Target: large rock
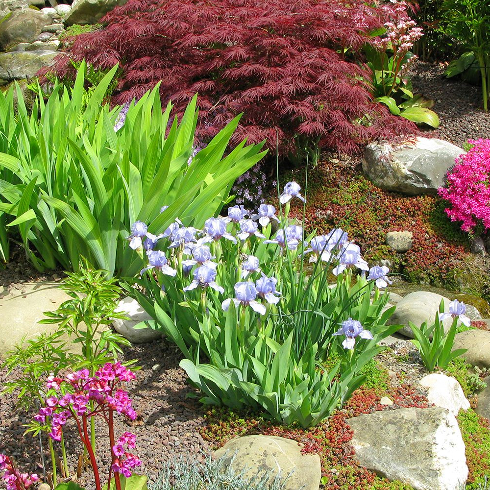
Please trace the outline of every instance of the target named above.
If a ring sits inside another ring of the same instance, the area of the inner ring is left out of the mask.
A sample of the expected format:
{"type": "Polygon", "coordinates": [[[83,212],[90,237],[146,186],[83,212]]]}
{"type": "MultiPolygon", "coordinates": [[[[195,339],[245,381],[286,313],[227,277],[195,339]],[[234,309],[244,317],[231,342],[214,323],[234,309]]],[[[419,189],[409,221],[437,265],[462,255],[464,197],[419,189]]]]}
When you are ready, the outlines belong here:
{"type": "Polygon", "coordinates": [[[475,329],[457,333],[456,333],[453,350],[460,349],[467,349],[465,353],[461,355],[466,361],[473,366],[477,366],[481,368],[490,368],[490,331],[475,329]]]}
{"type": "Polygon", "coordinates": [[[14,80],[28,79],[33,77],[42,67],[51,65],[55,57],[58,53],[54,51],[47,51],[34,51],[16,52],[0,53],[0,85],[4,85],[14,80]]]}
{"type": "Polygon", "coordinates": [[[292,440],[274,436],[253,435],[235,438],[213,453],[215,458],[225,458],[227,464],[232,464],[234,470],[238,472],[245,471],[246,475],[251,477],[257,474],[270,474],[272,480],[278,473],[283,477],[290,475],[284,486],[284,490],[318,490],[321,477],[321,468],[319,455],[315,454],[302,455],[298,443],[292,440]]]}
{"type": "Polygon", "coordinates": [[[395,146],[389,143],[372,143],[366,147],[362,164],[364,172],[373,183],[383,189],[410,195],[429,194],[436,194],[438,188],[444,185],[444,180],[447,173],[455,164],[455,159],[465,151],[452,144],[442,140],[418,137],[414,140],[406,142],[402,145],[395,146]]]}
{"type": "Polygon", "coordinates": [[[117,6],[126,4],[128,0],[74,0],[71,10],[65,14],[64,21],[65,25],[69,26],[75,24],[92,24],[96,23],[107,13],[117,6]]]}
{"type": "Polygon", "coordinates": [[[51,18],[39,10],[27,9],[19,10],[12,12],[8,19],[0,24],[0,50],[4,51],[16,44],[24,42],[33,42],[41,33],[44,27],[51,24],[51,18]]]}
{"type": "Polygon", "coordinates": [[[349,419],[348,423],[354,432],[352,442],[358,459],[361,465],[391,480],[398,480],[411,485],[418,490],[459,490],[467,479],[468,473],[465,455],[465,447],[456,418],[445,409],[435,407],[426,409],[416,408],[406,408],[372,413],[349,419]]]}
{"type": "Polygon", "coordinates": [[[38,322],[45,318],[44,312],[56,310],[62,303],[70,298],[65,292],[60,289],[58,283],[48,282],[22,284],[20,288],[0,297],[0,359],[4,359],[7,351],[13,349],[15,345],[21,342],[23,338],[32,339],[43,333],[53,333],[57,328],[57,324],[39,324],[38,322]]]}
{"type": "MultiPolygon", "coordinates": [[[[409,338],[414,338],[412,331],[409,326],[410,321],[419,328],[423,322],[427,322],[429,326],[433,322],[438,311],[441,300],[444,299],[445,311],[448,311],[450,300],[447,298],[438,294],[426,291],[418,291],[407,294],[396,306],[396,310],[387,322],[390,324],[400,324],[404,326],[397,332],[409,338]]],[[[452,322],[451,318],[444,321],[444,329],[448,330],[452,322]]]]}
{"type": "Polygon", "coordinates": [[[481,416],[485,417],[490,420],[490,375],[484,380],[487,386],[487,387],[478,394],[477,401],[477,405],[475,411],[481,416]]]}
{"type": "Polygon", "coordinates": [[[434,373],[424,376],[419,382],[422,386],[428,388],[428,393],[427,397],[428,401],[438,407],[445,408],[456,417],[461,409],[466,411],[471,405],[464,395],[463,391],[460,384],[456,379],[440,373],[434,373]]]}
{"type": "Polygon", "coordinates": [[[155,323],[151,316],[147,314],[145,310],[140,306],[136,300],[126,297],[120,301],[115,311],[121,312],[127,316],[127,319],[114,319],[112,323],[117,332],[133,343],[147,343],[158,339],[162,337],[162,332],[151,328],[155,323]]]}

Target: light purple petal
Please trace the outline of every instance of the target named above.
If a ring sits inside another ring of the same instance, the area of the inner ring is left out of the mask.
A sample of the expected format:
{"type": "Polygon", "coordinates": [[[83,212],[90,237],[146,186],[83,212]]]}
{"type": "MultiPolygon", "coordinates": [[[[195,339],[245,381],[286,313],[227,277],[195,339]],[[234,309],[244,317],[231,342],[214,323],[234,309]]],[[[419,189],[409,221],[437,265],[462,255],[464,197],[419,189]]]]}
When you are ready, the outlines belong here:
{"type": "Polygon", "coordinates": [[[177,273],[177,271],[169,266],[167,265],[165,265],[160,268],[160,269],[163,274],[171,276],[175,276],[177,273]]]}
{"type": "Polygon", "coordinates": [[[207,285],[210,287],[219,292],[223,294],[224,293],[224,289],[215,282],[211,282],[207,285]]]}
{"type": "Polygon", "coordinates": [[[271,304],[277,304],[280,300],[280,298],[276,296],[272,293],[268,293],[264,295],[264,298],[271,304]]]}
{"type": "Polygon", "coordinates": [[[253,300],[249,302],[250,307],[259,314],[264,315],[266,312],[267,311],[265,306],[261,304],[254,300],[253,300]]]}
{"type": "Polygon", "coordinates": [[[359,337],[365,339],[373,339],[373,336],[371,332],[367,330],[363,330],[359,333],[359,337]]]}
{"type": "Polygon", "coordinates": [[[188,286],[183,288],[184,291],[187,291],[192,290],[198,287],[199,283],[197,282],[199,281],[193,280],[188,286]]]}
{"type": "Polygon", "coordinates": [[[344,341],[342,342],[342,346],[346,349],[353,349],[355,345],[355,340],[354,338],[346,337],[344,341]]]}
{"type": "Polygon", "coordinates": [[[222,302],[222,309],[225,311],[227,311],[229,308],[231,301],[230,297],[222,302]]]}
{"type": "Polygon", "coordinates": [[[464,315],[459,315],[459,319],[466,327],[470,327],[471,326],[471,322],[470,318],[464,315]]]}
{"type": "Polygon", "coordinates": [[[142,246],[142,238],[139,236],[134,236],[130,241],[129,246],[134,250],[135,250],[142,246]]]}

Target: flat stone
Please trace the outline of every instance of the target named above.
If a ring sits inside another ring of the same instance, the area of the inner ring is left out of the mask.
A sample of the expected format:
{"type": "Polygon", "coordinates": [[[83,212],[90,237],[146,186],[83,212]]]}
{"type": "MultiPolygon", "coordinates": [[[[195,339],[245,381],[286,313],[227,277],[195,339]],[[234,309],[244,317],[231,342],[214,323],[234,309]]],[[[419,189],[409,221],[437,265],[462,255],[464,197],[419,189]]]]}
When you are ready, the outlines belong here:
{"type": "Polygon", "coordinates": [[[465,454],[465,447],[456,418],[445,409],[436,407],[427,409],[415,408],[407,408],[383,411],[362,415],[346,420],[354,433],[351,441],[356,453],[356,457],[361,465],[391,480],[399,480],[412,486],[417,490],[459,490],[466,480],[468,475],[465,454]]]}
{"type": "Polygon", "coordinates": [[[23,52],[16,52],[0,53],[0,80],[7,82],[15,80],[32,78],[42,67],[51,65],[54,59],[58,53],[54,51],[27,51],[23,52]]]}
{"type": "Polygon", "coordinates": [[[62,31],[63,31],[64,27],[63,24],[50,24],[52,25],[48,25],[43,28],[43,32],[54,33],[58,33],[62,31]]]}
{"type": "Polygon", "coordinates": [[[60,4],[56,6],[55,9],[58,14],[59,15],[63,17],[67,15],[70,11],[71,9],[71,5],[65,4],[60,4]]]}
{"type": "Polygon", "coordinates": [[[411,249],[413,245],[413,236],[412,232],[408,231],[394,231],[386,233],[386,241],[387,245],[397,252],[405,252],[411,249]]]}
{"type": "Polygon", "coordinates": [[[461,356],[468,363],[473,366],[477,366],[481,368],[490,368],[490,331],[478,329],[467,330],[456,334],[454,343],[453,350],[460,349],[467,349],[465,353],[461,356]]]}
{"type": "MultiPolygon", "coordinates": [[[[39,282],[35,283],[23,283],[19,289],[15,289],[0,297],[0,359],[5,359],[7,352],[11,350],[25,338],[26,340],[33,339],[44,333],[49,335],[57,330],[58,324],[39,324],[38,322],[45,318],[44,312],[56,310],[63,302],[72,298],[68,294],[61,290],[59,283],[49,282],[39,282]]],[[[79,354],[81,353],[81,344],[77,343],[68,345],[70,351],[79,354]]],[[[69,338],[65,336],[63,340],[68,342],[69,338]]]]}
{"type": "Polygon", "coordinates": [[[471,407],[469,401],[467,400],[459,383],[456,379],[440,373],[433,373],[426,376],[419,381],[420,385],[429,389],[427,397],[429,402],[439,407],[448,409],[453,415],[457,416],[460,410],[466,410],[471,407]]]}
{"type": "Polygon", "coordinates": [[[285,478],[289,475],[285,483],[284,490],[318,490],[320,484],[321,474],[320,458],[318,454],[301,454],[300,447],[296,441],[274,436],[253,435],[234,438],[213,454],[214,458],[224,458],[227,465],[231,464],[235,472],[244,472],[247,477],[251,478],[258,473],[261,475],[267,473],[271,475],[270,481],[278,475],[285,478]]]}
{"type": "Polygon", "coordinates": [[[363,171],[374,184],[386,190],[403,193],[408,195],[431,194],[436,194],[438,188],[444,185],[444,180],[447,173],[455,164],[455,159],[466,152],[462,149],[444,140],[432,138],[416,137],[415,139],[396,145],[388,142],[371,144],[366,147],[362,164],[363,171]]]}
{"type": "Polygon", "coordinates": [[[150,327],[156,323],[138,303],[136,300],[129,297],[125,297],[120,301],[115,311],[124,313],[129,318],[125,320],[115,319],[112,321],[114,329],[132,343],[145,343],[154,341],[158,339],[162,338],[162,332],[150,327]]]}

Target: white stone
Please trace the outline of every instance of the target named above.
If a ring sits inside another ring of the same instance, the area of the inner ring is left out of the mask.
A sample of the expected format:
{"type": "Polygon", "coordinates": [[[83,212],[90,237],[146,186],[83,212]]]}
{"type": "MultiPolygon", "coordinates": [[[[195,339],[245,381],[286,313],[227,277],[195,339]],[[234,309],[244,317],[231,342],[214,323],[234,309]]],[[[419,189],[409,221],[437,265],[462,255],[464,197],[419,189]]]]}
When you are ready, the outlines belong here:
{"type": "Polygon", "coordinates": [[[41,13],[42,12],[46,15],[47,15],[51,17],[57,16],[57,12],[55,8],[50,7],[46,7],[46,8],[41,9],[41,13]]]}
{"type": "Polygon", "coordinates": [[[56,6],[55,9],[58,14],[59,15],[63,17],[64,16],[69,13],[71,9],[71,5],[65,4],[60,4],[56,6]]]}
{"type": "Polygon", "coordinates": [[[127,320],[113,319],[113,326],[117,332],[133,343],[144,343],[153,341],[162,337],[162,332],[154,329],[148,325],[155,324],[154,320],[146,312],[137,301],[129,297],[124,297],[119,303],[115,311],[124,313],[128,318],[127,320]]]}
{"type": "Polygon", "coordinates": [[[454,378],[445,375],[441,373],[433,373],[422,378],[419,382],[422,386],[428,388],[429,390],[427,397],[428,401],[439,407],[448,409],[453,415],[457,415],[461,409],[466,411],[471,405],[464,395],[462,388],[458,381],[454,378]]]}
{"type": "Polygon", "coordinates": [[[354,433],[351,441],[356,453],[356,457],[361,465],[391,480],[399,480],[412,486],[417,490],[460,490],[468,475],[465,454],[465,447],[456,418],[446,409],[435,407],[426,409],[418,408],[408,408],[380,411],[346,420],[354,433]]]}
{"type": "Polygon", "coordinates": [[[466,349],[466,352],[461,355],[467,362],[473,366],[477,366],[481,368],[490,368],[490,331],[478,329],[472,329],[456,334],[454,343],[453,350],[460,349],[466,349]]]}

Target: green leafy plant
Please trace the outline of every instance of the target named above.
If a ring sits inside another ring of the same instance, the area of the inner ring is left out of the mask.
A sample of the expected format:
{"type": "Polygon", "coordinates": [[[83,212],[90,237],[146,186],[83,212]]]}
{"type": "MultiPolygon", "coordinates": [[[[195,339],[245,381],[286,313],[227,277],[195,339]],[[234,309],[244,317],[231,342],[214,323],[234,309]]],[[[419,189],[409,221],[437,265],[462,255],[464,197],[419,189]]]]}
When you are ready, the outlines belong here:
{"type": "MultiPolygon", "coordinates": [[[[364,378],[359,372],[366,363],[379,352],[378,341],[396,330],[398,326],[387,327],[386,322],[394,309],[383,310],[389,296],[380,294],[375,285],[386,286],[387,268],[377,267],[371,269],[369,278],[351,275],[348,265],[370,270],[361,256],[359,247],[347,241],[347,234],[338,228],[325,235],[304,237],[302,227],[288,220],[289,201],[280,220],[276,215],[274,205],[260,205],[257,215],[237,206],[228,209],[228,218],[209,218],[202,230],[174,225],[152,243],[147,253],[149,263],[135,282],[142,288],[128,290],[156,321],[158,326],[180,349],[186,358],[181,363],[192,381],[204,394],[201,401],[208,404],[223,404],[236,410],[249,406],[265,410],[272,418],[285,423],[296,422],[305,427],[319,423],[347,399],[364,378]],[[319,363],[325,361],[331,354],[339,360],[327,372],[319,363]],[[279,228],[274,237],[272,229],[273,220],[279,228]],[[345,334],[347,338],[341,343],[338,337],[345,334]],[[201,362],[203,353],[208,362],[201,362]],[[247,214],[255,219],[244,219],[247,214]]],[[[140,247],[149,240],[146,224],[140,223],[133,233],[134,246],[140,247]]],[[[282,204],[294,197],[302,198],[298,184],[289,182],[280,198],[282,204]]]]}
{"type": "Polygon", "coordinates": [[[490,33],[488,29],[488,23],[490,19],[490,5],[487,1],[471,0],[445,0],[441,9],[441,30],[446,34],[459,42],[461,47],[467,51],[473,53],[478,63],[482,87],[483,105],[484,110],[488,111],[488,92],[490,85],[490,33]]]}
{"type": "MultiPolygon", "coordinates": [[[[19,401],[18,406],[26,411],[33,409],[38,409],[45,406],[45,400],[48,396],[48,391],[45,386],[48,375],[56,375],[70,365],[71,358],[61,337],[64,333],[59,330],[51,334],[42,334],[34,339],[25,340],[19,344],[11,351],[7,353],[7,357],[2,366],[10,374],[16,369],[20,369],[22,374],[11,381],[7,381],[1,393],[16,393],[19,401]]],[[[53,483],[57,481],[57,459],[52,441],[48,438],[48,444],[51,458],[53,483]]],[[[61,469],[64,476],[68,476],[68,467],[64,440],[62,438],[61,443],[62,464],[61,469]]],[[[28,427],[26,433],[31,432],[34,436],[38,435],[41,454],[43,452],[43,441],[39,430],[28,427]]]]}
{"type": "Polygon", "coordinates": [[[49,324],[58,324],[61,332],[66,332],[73,342],[81,344],[82,354],[71,354],[75,369],[88,368],[92,374],[101,366],[108,362],[115,362],[118,354],[122,351],[121,346],[130,346],[130,342],[121,335],[107,328],[115,318],[123,319],[127,318],[124,314],[116,310],[122,291],[114,278],[108,280],[106,271],[92,270],[86,262],[77,273],[68,273],[67,278],[63,280],[61,287],[72,299],[65,301],[53,312],[45,312],[46,319],[41,320],[40,323],[49,324]]]}
{"type": "Polygon", "coordinates": [[[386,22],[383,29],[377,30],[372,34],[375,38],[372,44],[366,44],[364,49],[368,66],[371,70],[372,77],[371,81],[373,93],[375,100],[386,105],[392,114],[401,116],[416,123],[424,123],[434,127],[438,127],[439,121],[437,114],[430,110],[432,103],[419,95],[414,96],[410,81],[404,75],[414,56],[410,49],[415,41],[422,37],[422,31],[419,27],[415,27],[416,23],[410,19],[407,13],[407,4],[403,0],[387,7],[380,7],[392,13],[392,21],[386,22]]]}
{"type": "Polygon", "coordinates": [[[0,94],[0,219],[17,228],[28,257],[37,269],[53,268],[60,264],[66,270],[78,270],[80,256],[85,257],[92,266],[108,271],[109,275],[132,275],[142,268],[142,259],[132,250],[124,245],[128,230],[136,220],[152,220],[152,233],[162,232],[178,215],[186,225],[202,226],[204,220],[221,208],[235,179],[258,161],[265,154],[260,152],[262,145],[247,145],[243,141],[230,151],[228,145],[239,121],[238,116],[214,137],[211,142],[188,162],[195,148],[194,133],[197,121],[196,96],[189,104],[180,122],[176,119],[170,122],[171,104],[162,112],[158,86],[127,106],[111,108],[103,102],[118,67],[112,67],[88,97],[84,86],[86,65],[82,62],[72,89],[56,83],[48,100],[44,101],[40,87],[31,115],[27,112],[22,95],[18,88],[18,113],[14,112],[13,89],[5,95],[0,94]],[[171,205],[161,214],[161,209],[166,203],[171,205]]]}
{"type": "Polygon", "coordinates": [[[486,388],[486,384],[480,376],[480,371],[478,367],[474,368],[463,359],[459,357],[452,360],[445,369],[446,373],[458,380],[466,397],[468,398],[480,391],[486,388]]]}
{"type": "Polygon", "coordinates": [[[437,313],[433,324],[429,325],[425,321],[419,328],[410,321],[409,325],[415,337],[414,343],[417,347],[421,356],[423,364],[429,372],[434,371],[436,367],[446,369],[452,360],[466,352],[466,349],[461,349],[453,350],[454,339],[457,331],[458,316],[464,316],[464,310],[461,314],[457,312],[459,307],[464,305],[456,300],[450,304],[450,311],[454,318],[452,323],[446,335],[443,323],[444,315],[450,315],[444,312],[444,301],[441,300],[438,315],[437,313]]]}

